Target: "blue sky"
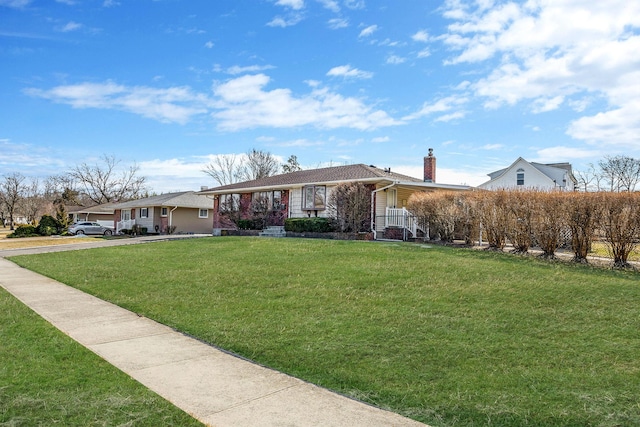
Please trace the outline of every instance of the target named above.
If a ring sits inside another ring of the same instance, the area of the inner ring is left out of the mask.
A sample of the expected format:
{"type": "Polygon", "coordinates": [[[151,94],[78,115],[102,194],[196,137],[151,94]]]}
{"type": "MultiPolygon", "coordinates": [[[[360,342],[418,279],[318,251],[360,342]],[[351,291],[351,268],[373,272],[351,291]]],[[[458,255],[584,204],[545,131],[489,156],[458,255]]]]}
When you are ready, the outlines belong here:
{"type": "Polygon", "coordinates": [[[527,1],[459,0],[0,0],[0,174],[19,172],[30,177],[52,176],[80,163],[92,163],[105,154],[121,159],[121,166],[138,165],[151,190],[160,193],[215,185],[201,170],[217,155],[244,153],[253,148],[269,151],[283,160],[294,154],[305,168],[362,162],[421,177],[422,159],[432,147],[438,160],[437,182],[476,185],[486,181],[486,174],[509,165],[519,157],[538,162],[570,162],[580,171],[606,155],[640,156],[640,2],[625,0],[531,0],[527,1]]]}

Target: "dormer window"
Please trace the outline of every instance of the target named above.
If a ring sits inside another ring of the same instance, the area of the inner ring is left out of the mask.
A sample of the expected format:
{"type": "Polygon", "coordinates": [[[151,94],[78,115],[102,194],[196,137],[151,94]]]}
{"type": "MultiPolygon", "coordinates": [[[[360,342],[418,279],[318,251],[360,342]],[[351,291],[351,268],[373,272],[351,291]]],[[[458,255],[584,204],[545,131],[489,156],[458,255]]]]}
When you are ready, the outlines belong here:
{"type": "Polygon", "coordinates": [[[517,171],[517,185],[519,186],[523,186],[525,182],[525,176],[524,169],[520,168],[517,171]]]}

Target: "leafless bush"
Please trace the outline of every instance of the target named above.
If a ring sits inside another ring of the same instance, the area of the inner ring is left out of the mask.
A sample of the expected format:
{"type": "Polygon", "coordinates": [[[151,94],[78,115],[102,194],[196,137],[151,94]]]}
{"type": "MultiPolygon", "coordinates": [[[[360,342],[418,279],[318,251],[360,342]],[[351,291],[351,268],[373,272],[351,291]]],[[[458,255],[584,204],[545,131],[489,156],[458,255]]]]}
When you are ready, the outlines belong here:
{"type": "Polygon", "coordinates": [[[599,225],[602,230],[611,255],[614,261],[614,266],[624,268],[629,266],[628,257],[638,244],[640,237],[640,194],[636,193],[603,193],[597,195],[599,203],[602,209],[599,221],[599,225]]]}
{"type": "Polygon", "coordinates": [[[510,227],[507,233],[507,237],[512,244],[516,253],[527,253],[532,244],[533,230],[533,214],[535,210],[535,199],[531,197],[531,191],[511,191],[507,193],[509,211],[511,215],[510,227]]]}
{"type": "Polygon", "coordinates": [[[594,193],[572,193],[564,195],[566,201],[565,205],[567,225],[571,231],[571,246],[574,253],[574,261],[583,263],[587,263],[587,256],[591,248],[597,225],[597,221],[601,213],[601,207],[598,200],[600,194],[594,193]]]}
{"type": "Polygon", "coordinates": [[[362,183],[357,182],[340,184],[333,189],[329,198],[329,208],[336,220],[339,230],[343,232],[360,232],[369,231],[371,220],[371,189],[362,183]]]}
{"type": "Polygon", "coordinates": [[[543,253],[542,256],[546,258],[555,258],[555,253],[560,244],[562,235],[567,226],[565,204],[566,194],[562,192],[553,192],[531,191],[529,195],[533,201],[533,234],[543,253]]]}
{"type": "Polygon", "coordinates": [[[509,231],[512,227],[509,205],[509,192],[505,190],[499,190],[495,191],[488,191],[475,194],[477,210],[482,229],[487,239],[489,249],[500,250],[504,249],[509,231]]]}
{"type": "Polygon", "coordinates": [[[430,234],[437,236],[443,241],[448,242],[453,241],[456,227],[461,221],[462,217],[461,206],[459,203],[459,194],[452,192],[425,192],[421,193],[417,193],[411,196],[408,203],[409,209],[418,216],[419,220],[429,224],[430,234]]]}

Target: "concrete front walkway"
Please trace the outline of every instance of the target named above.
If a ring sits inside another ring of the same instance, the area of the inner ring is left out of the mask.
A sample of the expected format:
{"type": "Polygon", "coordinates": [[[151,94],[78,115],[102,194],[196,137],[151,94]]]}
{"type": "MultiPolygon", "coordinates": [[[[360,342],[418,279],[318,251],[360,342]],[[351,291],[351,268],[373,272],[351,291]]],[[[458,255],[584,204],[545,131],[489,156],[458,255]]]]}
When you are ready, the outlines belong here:
{"type": "Polygon", "coordinates": [[[207,425],[220,426],[424,426],[418,422],[367,405],[237,357],[188,337],[165,326],[53,280],[22,268],[7,260],[0,258],[0,285],[60,330],[110,363],[207,425]]]}

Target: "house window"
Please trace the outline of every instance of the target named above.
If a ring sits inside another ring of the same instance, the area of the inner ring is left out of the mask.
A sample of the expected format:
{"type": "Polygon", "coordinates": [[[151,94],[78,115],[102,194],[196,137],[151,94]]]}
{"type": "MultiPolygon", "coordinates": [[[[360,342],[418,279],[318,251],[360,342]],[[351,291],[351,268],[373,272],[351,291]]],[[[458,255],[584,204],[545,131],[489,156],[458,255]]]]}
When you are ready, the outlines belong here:
{"type": "Polygon", "coordinates": [[[254,212],[259,212],[269,210],[271,202],[270,198],[271,192],[254,192],[252,195],[252,206],[254,212]]]}
{"type": "Polygon", "coordinates": [[[517,170],[517,185],[519,186],[523,186],[525,182],[525,180],[524,175],[525,177],[524,169],[521,169],[521,168],[517,170]]]}
{"type": "Polygon", "coordinates": [[[326,186],[318,186],[312,185],[310,186],[305,186],[303,189],[303,201],[302,208],[306,210],[320,210],[325,209],[326,205],[326,186]]]}
{"type": "Polygon", "coordinates": [[[282,191],[273,191],[272,196],[272,209],[275,210],[279,210],[284,209],[284,207],[282,201],[282,191]]]}
{"type": "Polygon", "coordinates": [[[224,194],[219,196],[219,212],[236,212],[240,210],[240,194],[224,194]]]}
{"type": "Polygon", "coordinates": [[[161,217],[167,217],[168,215],[168,208],[166,207],[162,207],[161,210],[161,217]]]}
{"type": "Polygon", "coordinates": [[[282,191],[276,190],[277,191],[260,192],[256,192],[252,194],[252,201],[253,207],[256,212],[262,211],[273,210],[280,210],[284,208],[282,201],[282,191]]]}
{"type": "Polygon", "coordinates": [[[140,208],[140,218],[148,218],[148,208],[140,208]]]}
{"type": "Polygon", "coordinates": [[[199,218],[208,218],[208,209],[199,209],[199,218]]]}

